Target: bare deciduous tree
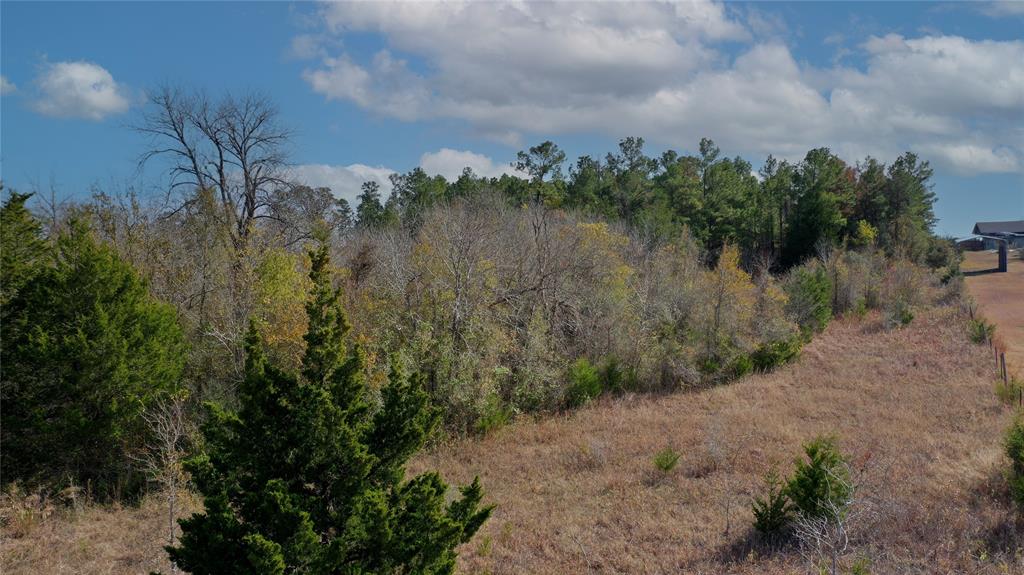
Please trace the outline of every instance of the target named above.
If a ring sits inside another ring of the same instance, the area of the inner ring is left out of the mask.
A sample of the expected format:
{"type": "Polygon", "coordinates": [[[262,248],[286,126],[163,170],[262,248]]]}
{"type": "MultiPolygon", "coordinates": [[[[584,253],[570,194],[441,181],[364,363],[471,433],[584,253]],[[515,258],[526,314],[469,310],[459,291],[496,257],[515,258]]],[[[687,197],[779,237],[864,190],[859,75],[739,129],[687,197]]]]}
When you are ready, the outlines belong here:
{"type": "MultiPolygon", "coordinates": [[[[185,456],[188,442],[194,431],[192,423],[187,415],[184,396],[175,396],[143,415],[152,437],[142,452],[132,457],[136,462],[162,489],[167,499],[168,513],[168,545],[174,545],[176,537],[175,517],[177,510],[177,495],[185,474],[182,463],[185,456]]],[[[173,562],[171,568],[172,573],[178,572],[173,562]]]]}
{"type": "Polygon", "coordinates": [[[193,189],[215,189],[226,220],[232,225],[235,248],[245,248],[254,220],[265,216],[268,199],[275,188],[288,185],[283,176],[286,159],[286,148],[292,133],[278,125],[278,110],[269,100],[260,95],[250,94],[240,98],[226,96],[218,101],[212,101],[202,93],[188,94],[177,88],[163,87],[150,94],[150,106],[136,130],[151,137],[151,145],[140,159],[140,165],[158,156],[170,158],[171,191],[184,186],[191,188],[185,196],[191,198],[193,189]]]}

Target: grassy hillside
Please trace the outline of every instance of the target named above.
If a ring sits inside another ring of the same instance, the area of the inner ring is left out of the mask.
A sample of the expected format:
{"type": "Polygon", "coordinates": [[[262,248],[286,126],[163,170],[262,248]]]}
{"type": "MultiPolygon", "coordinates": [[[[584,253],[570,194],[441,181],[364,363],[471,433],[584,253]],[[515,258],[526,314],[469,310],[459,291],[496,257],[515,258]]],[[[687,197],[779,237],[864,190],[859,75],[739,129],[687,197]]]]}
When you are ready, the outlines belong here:
{"type": "MultiPolygon", "coordinates": [[[[761,486],[761,476],[774,461],[786,472],[803,442],[820,433],[836,433],[861,479],[862,507],[867,511],[855,526],[849,560],[865,555],[875,573],[1010,572],[1024,568],[1024,525],[1014,524],[1000,474],[1003,465],[999,442],[1011,413],[994,398],[988,347],[970,345],[954,308],[935,308],[921,314],[906,328],[886,332],[877,316],[837,321],[804,350],[800,361],[773,374],[751,376],[727,387],[656,397],[629,397],[605,401],[566,416],[514,424],[483,439],[468,439],[444,446],[415,460],[414,471],[436,468],[448,479],[463,483],[480,474],[490,500],[498,505],[495,515],[460,555],[461,567],[465,573],[523,573],[804,572],[808,562],[794,549],[772,552],[758,545],[751,532],[750,498],[761,486]],[[653,457],[668,445],[681,454],[679,465],[666,475],[654,468],[653,457]]],[[[86,507],[77,511],[54,511],[21,497],[5,499],[2,558],[5,573],[137,573],[168,566],[162,549],[168,519],[155,496],[138,509],[86,507]]]]}
{"type": "Polygon", "coordinates": [[[774,461],[786,470],[803,442],[820,433],[835,433],[863,478],[862,494],[869,511],[855,529],[852,549],[870,558],[875,572],[1005,572],[1023,568],[1024,525],[1013,526],[1006,494],[998,486],[1002,458],[999,441],[1011,413],[994,398],[988,348],[969,344],[953,308],[939,308],[922,315],[907,328],[886,332],[877,318],[838,321],[804,350],[802,360],[789,368],[706,391],[608,402],[565,417],[516,426],[482,441],[464,441],[419,461],[423,468],[438,468],[445,476],[462,481],[479,473],[498,511],[461,557],[465,572],[530,573],[801,572],[807,564],[795,551],[768,554],[751,541],[749,498],[761,487],[760,477],[774,461]],[[677,469],[663,478],[655,468],[652,457],[668,445],[683,455],[677,469]],[[1016,541],[1017,556],[1001,552],[1016,541]]]}

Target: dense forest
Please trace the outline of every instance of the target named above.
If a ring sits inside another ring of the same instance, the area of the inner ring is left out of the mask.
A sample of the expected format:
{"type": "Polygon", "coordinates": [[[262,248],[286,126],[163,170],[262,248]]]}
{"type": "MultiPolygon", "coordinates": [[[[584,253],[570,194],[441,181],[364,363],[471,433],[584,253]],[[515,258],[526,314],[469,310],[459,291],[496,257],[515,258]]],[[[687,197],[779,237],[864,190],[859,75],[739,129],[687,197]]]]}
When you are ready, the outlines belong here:
{"type": "Polygon", "coordinates": [[[726,158],[710,139],[700,140],[698,155],[647,155],[642,138],[627,138],[602,160],[584,155],[571,164],[556,143],[544,142],[517,154],[517,176],[481,177],[467,169],[453,182],[417,169],[393,176],[388,197],[374,181],[364,184],[355,209],[330,191],[289,180],[286,151],[289,138],[272,104],[258,97],[214,101],[173,90],[158,91],[136,129],[151,139],[142,159],[169,168],[169,193],[158,198],[96,190],[89,202],[54,205],[11,191],[2,208],[4,481],[86,486],[98,497],[129,498],[145,486],[147,470],[165,469],[183,453],[209,513],[184,524],[186,536],[171,556],[196,572],[236,569],[238,548],[204,546],[204,534],[240,528],[239,509],[288,521],[310,521],[290,547],[245,537],[249,559],[284,565],[313,557],[324,570],[359,557],[367,568],[388,570],[398,555],[442,573],[453,566],[453,547],[469,538],[486,518],[478,483],[463,488],[463,498],[444,504],[444,486],[434,474],[403,481],[404,460],[438,434],[484,434],[518,416],[572,409],[605,394],[668,391],[714,385],[787,362],[835,315],[880,309],[891,327],[912,322],[928,267],[948,279],[957,274],[957,257],[949,241],[934,236],[930,165],[909,151],[887,165],[871,157],[853,164],[820,147],[795,164],[769,156],[757,174],[742,157],[726,158]],[[386,525],[396,534],[414,524],[446,536],[436,541],[395,534],[393,547],[373,550],[366,530],[386,525]],[[293,469],[289,482],[277,484],[259,471],[278,462],[293,469]],[[433,511],[411,518],[393,514],[419,505],[433,511]],[[246,443],[257,436],[266,450],[246,454],[246,443]],[[354,468],[363,469],[357,485],[344,477],[354,468]],[[343,537],[331,529],[341,521],[350,531],[343,537]],[[447,551],[428,559],[430,546],[447,551]]]}

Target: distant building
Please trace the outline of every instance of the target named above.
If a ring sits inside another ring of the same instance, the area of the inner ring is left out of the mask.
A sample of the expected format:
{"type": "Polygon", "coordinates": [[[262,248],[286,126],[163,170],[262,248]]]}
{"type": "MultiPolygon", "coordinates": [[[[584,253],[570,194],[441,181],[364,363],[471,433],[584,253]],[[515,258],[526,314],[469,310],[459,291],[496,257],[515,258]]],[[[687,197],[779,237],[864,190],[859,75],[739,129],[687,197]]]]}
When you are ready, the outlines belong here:
{"type": "Polygon", "coordinates": [[[973,237],[958,241],[957,245],[961,250],[968,251],[981,251],[985,249],[983,239],[973,237]]]}
{"type": "Polygon", "coordinates": [[[999,243],[1005,242],[1011,248],[1024,248],[1024,220],[1019,220],[1015,221],[991,222],[976,222],[972,233],[977,236],[981,236],[984,249],[997,249],[999,243]]]}

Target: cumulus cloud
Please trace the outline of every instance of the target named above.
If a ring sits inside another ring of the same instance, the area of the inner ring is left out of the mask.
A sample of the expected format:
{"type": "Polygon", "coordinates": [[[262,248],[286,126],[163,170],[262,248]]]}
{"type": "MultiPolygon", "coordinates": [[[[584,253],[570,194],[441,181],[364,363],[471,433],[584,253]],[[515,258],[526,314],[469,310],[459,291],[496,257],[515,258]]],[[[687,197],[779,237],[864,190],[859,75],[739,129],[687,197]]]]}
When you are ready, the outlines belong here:
{"type": "Polygon", "coordinates": [[[39,112],[48,116],[83,118],[93,120],[100,120],[108,116],[128,111],[130,103],[123,87],[117,83],[106,69],[94,63],[83,61],[49,63],[45,65],[36,80],[39,96],[32,106],[39,112]]]}
{"type": "Polygon", "coordinates": [[[381,196],[385,198],[391,193],[391,184],[388,177],[396,171],[382,166],[370,166],[362,164],[353,164],[345,166],[322,164],[305,164],[291,167],[292,177],[297,181],[313,187],[325,187],[330,188],[334,196],[348,201],[354,207],[359,203],[355,200],[361,192],[361,186],[368,181],[374,181],[381,185],[381,196]]]}
{"type": "Polygon", "coordinates": [[[14,83],[10,82],[6,77],[7,76],[0,75],[0,95],[4,95],[15,92],[17,88],[14,83]]]}
{"type": "Polygon", "coordinates": [[[641,135],[660,144],[691,149],[702,136],[713,137],[723,148],[757,156],[769,153],[795,159],[811,147],[826,145],[853,159],[869,154],[886,159],[906,149],[932,150],[936,159],[959,170],[1000,171],[1024,169],[1020,126],[1024,111],[1024,42],[977,40],[933,34],[910,38],[894,34],[867,38],[858,48],[861,66],[816,68],[798,62],[785,44],[766,38],[763,19],[730,12],[720,3],[698,1],[649,3],[591,2],[545,3],[491,2],[420,3],[350,2],[326,5],[320,14],[324,32],[341,38],[352,32],[380,34],[388,46],[364,62],[342,51],[323,57],[303,74],[312,89],[330,99],[349,101],[375,113],[408,121],[441,118],[462,120],[477,134],[516,146],[529,138],[569,133],[599,133],[614,136],[641,135]],[[735,57],[722,48],[723,42],[744,43],[735,57]]]}
{"type": "Polygon", "coordinates": [[[497,164],[488,156],[468,151],[463,151],[447,148],[443,148],[435,152],[430,152],[423,154],[420,160],[420,167],[430,175],[443,175],[449,182],[457,179],[461,174],[464,168],[469,167],[477,176],[492,177],[497,177],[503,174],[522,175],[513,169],[509,163],[497,164]]]}

